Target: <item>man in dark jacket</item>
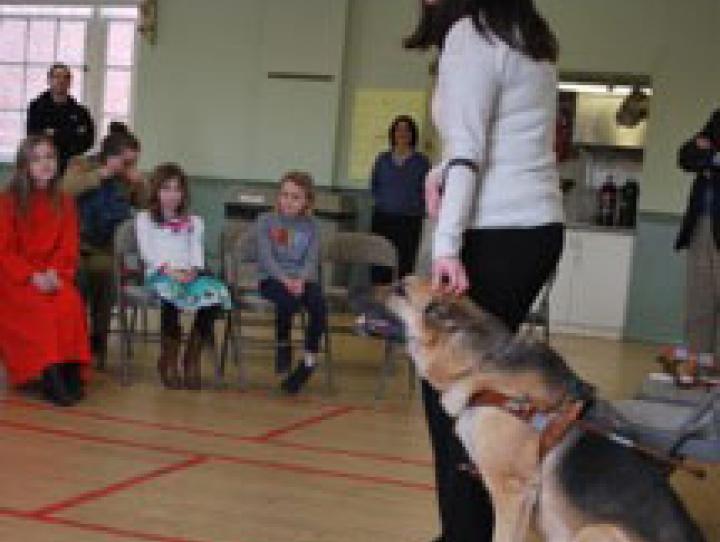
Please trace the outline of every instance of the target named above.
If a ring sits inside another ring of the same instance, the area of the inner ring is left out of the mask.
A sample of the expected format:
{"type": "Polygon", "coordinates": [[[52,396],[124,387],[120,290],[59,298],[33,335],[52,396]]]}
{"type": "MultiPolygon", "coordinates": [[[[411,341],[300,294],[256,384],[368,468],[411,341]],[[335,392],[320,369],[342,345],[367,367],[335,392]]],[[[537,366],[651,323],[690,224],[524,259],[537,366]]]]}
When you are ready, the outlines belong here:
{"type": "Polygon", "coordinates": [[[696,174],[690,194],[688,205],[676,243],[676,249],[688,249],[687,266],[687,339],[691,350],[703,357],[699,360],[711,364],[713,355],[720,356],[720,109],[712,115],[703,129],[681,147],[678,157],[679,166],[684,170],[696,174]]]}
{"type": "Polygon", "coordinates": [[[27,118],[27,135],[44,134],[51,135],[58,150],[59,162],[61,173],[65,168],[70,157],[83,154],[91,148],[94,142],[95,134],[94,122],[87,108],[77,102],[69,93],[72,79],[72,75],[68,66],[63,64],[55,64],[49,69],[48,74],[49,89],[30,103],[27,118]]]}

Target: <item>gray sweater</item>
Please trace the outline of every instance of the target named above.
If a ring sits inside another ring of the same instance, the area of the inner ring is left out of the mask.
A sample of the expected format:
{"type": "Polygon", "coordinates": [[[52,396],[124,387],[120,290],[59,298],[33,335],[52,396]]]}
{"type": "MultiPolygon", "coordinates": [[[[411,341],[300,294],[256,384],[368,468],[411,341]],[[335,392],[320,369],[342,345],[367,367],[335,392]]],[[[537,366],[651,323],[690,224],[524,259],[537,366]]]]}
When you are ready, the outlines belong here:
{"type": "Polygon", "coordinates": [[[258,267],[260,279],[272,278],[278,280],[289,278],[300,278],[312,282],[318,282],[320,244],[318,226],[314,219],[308,216],[290,217],[273,212],[268,212],[259,216],[257,226],[258,258],[258,267]]]}

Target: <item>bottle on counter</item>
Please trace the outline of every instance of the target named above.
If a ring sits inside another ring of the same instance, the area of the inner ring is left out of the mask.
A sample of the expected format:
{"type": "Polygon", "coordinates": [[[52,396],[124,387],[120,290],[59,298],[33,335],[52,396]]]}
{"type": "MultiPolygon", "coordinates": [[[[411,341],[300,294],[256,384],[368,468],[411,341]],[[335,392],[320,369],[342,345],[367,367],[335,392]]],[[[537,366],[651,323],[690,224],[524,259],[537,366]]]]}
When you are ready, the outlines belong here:
{"type": "Polygon", "coordinates": [[[612,175],[608,175],[607,180],[603,183],[598,192],[598,205],[597,224],[603,226],[614,226],[616,222],[615,218],[617,203],[617,188],[614,182],[612,175]]]}
{"type": "Polygon", "coordinates": [[[637,205],[639,194],[639,187],[638,183],[635,179],[629,178],[620,190],[618,218],[618,223],[619,227],[632,228],[636,227],[637,205]]]}

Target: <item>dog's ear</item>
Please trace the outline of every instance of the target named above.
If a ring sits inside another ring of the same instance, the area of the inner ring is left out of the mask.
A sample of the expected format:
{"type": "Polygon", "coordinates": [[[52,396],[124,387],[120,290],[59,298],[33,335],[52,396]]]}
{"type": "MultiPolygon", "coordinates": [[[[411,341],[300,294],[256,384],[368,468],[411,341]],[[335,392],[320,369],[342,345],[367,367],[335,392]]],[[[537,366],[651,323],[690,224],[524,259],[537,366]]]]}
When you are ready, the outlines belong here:
{"type": "Polygon", "coordinates": [[[460,324],[463,320],[464,313],[461,308],[455,303],[448,299],[438,299],[430,302],[426,307],[424,311],[424,320],[430,326],[450,333],[460,329],[460,324]]]}

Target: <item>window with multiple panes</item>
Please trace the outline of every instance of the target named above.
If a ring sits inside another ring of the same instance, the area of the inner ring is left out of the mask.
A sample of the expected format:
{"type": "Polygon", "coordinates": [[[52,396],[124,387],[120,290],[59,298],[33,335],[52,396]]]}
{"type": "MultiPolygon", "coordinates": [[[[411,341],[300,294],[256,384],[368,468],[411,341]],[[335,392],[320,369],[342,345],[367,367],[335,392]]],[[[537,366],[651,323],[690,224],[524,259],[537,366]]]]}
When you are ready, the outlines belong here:
{"type": "Polygon", "coordinates": [[[136,35],[138,12],[134,6],[54,5],[0,4],[0,158],[6,159],[13,156],[19,142],[25,135],[26,114],[28,103],[48,88],[47,71],[52,64],[59,62],[67,64],[73,73],[72,95],[91,110],[100,138],[105,132],[105,126],[114,119],[131,124],[136,35]]]}

